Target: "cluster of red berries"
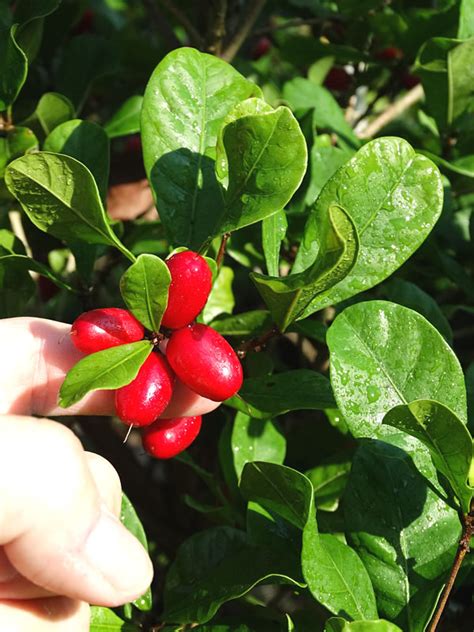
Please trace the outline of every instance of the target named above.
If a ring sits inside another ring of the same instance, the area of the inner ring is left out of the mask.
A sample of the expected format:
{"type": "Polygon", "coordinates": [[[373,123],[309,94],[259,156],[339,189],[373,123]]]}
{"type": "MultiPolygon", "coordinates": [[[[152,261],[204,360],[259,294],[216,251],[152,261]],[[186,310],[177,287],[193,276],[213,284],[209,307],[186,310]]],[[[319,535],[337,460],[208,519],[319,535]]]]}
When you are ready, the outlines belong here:
{"type": "MultiPolygon", "coordinates": [[[[172,256],[166,261],[171,277],[167,307],[162,320],[163,334],[155,337],[155,348],[141,367],[137,377],[129,384],[115,391],[116,414],[126,425],[144,427],[142,438],[145,451],[158,458],[170,458],[189,447],[200,431],[201,416],[158,419],[165,411],[171,399],[176,377],[198,395],[214,401],[223,401],[236,393],[241,386],[243,377],[241,364],[234,350],[220,334],[207,325],[195,323],[195,319],[205,306],[212,286],[212,276],[210,268],[204,258],[192,251],[183,251],[172,256]]],[[[129,311],[117,308],[105,308],[89,311],[78,317],[72,325],[71,336],[74,345],[84,353],[92,353],[112,347],[142,340],[145,335],[145,329],[129,311]]]]}

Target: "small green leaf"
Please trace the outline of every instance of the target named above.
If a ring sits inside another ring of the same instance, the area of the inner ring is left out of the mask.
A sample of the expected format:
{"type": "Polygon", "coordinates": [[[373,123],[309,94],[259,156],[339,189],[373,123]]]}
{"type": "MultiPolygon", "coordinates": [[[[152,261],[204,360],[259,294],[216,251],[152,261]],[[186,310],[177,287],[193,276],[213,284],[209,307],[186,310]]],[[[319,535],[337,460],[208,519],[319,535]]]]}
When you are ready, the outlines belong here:
{"type": "Polygon", "coordinates": [[[319,224],[320,247],[316,260],[304,271],[284,277],[273,277],[252,273],[251,277],[273,316],[274,320],[281,331],[285,331],[288,326],[295,320],[306,317],[319,309],[318,300],[318,295],[323,294],[346,277],[356,262],[358,250],[358,240],[355,228],[350,218],[340,207],[334,205],[329,208],[324,223],[319,224]]]}
{"type": "Polygon", "coordinates": [[[0,250],[0,266],[10,267],[15,270],[29,271],[33,271],[47,278],[60,288],[73,292],[77,291],[64,281],[49,268],[46,265],[42,264],[27,256],[14,253],[10,254],[2,254],[0,250]]]}
{"type": "Polygon", "coordinates": [[[302,242],[291,274],[305,270],[315,261],[319,248],[319,226],[325,224],[328,208],[335,204],[347,213],[355,225],[359,241],[359,250],[356,263],[348,275],[341,281],[317,298],[318,309],[340,302],[379,283],[401,266],[424,241],[438,219],[442,208],[443,192],[441,178],[437,167],[424,156],[417,154],[407,142],[399,138],[385,137],[368,143],[363,147],[329,179],[318,198],[307,221],[302,242]]]}
{"type": "Polygon", "coordinates": [[[38,141],[34,133],[29,129],[25,127],[18,127],[16,126],[4,132],[4,136],[0,136],[0,178],[4,176],[5,169],[8,163],[17,158],[32,150],[38,149],[38,141]]]}
{"type": "MultiPolygon", "coordinates": [[[[136,512],[134,507],[126,495],[122,492],[122,501],[120,518],[123,525],[135,536],[145,549],[148,552],[148,541],[142,524],[136,512]]],[[[147,612],[151,610],[152,606],[152,597],[151,590],[149,587],[145,594],[132,602],[139,610],[147,612]]]]}
{"type": "Polygon", "coordinates": [[[140,131],[140,116],[143,100],[142,95],[134,95],[125,101],[104,126],[104,129],[109,138],[113,138],[133,134],[140,131]]]}
{"type": "Polygon", "coordinates": [[[137,259],[124,273],[120,282],[120,289],[124,302],[137,319],[148,329],[153,332],[158,332],[162,317],[167,307],[169,286],[171,282],[170,272],[164,261],[154,255],[142,254],[137,259]]]}
{"type": "Polygon", "coordinates": [[[254,337],[259,335],[264,331],[271,328],[272,320],[268,311],[264,310],[255,310],[231,316],[222,316],[212,322],[211,326],[223,336],[254,337]]]}
{"type": "Polygon", "coordinates": [[[15,12],[14,19],[19,25],[16,35],[17,43],[26,55],[30,64],[31,64],[38,52],[42,39],[43,34],[44,18],[54,12],[60,4],[61,0],[44,0],[40,3],[31,2],[30,0],[20,0],[15,7],[15,12]]]}
{"type": "Polygon", "coordinates": [[[460,5],[460,14],[458,31],[458,35],[457,35],[459,39],[466,39],[474,37],[474,6],[471,0],[461,0],[460,5]]]}
{"type": "Polygon", "coordinates": [[[222,266],[215,280],[207,302],[201,314],[202,322],[208,324],[215,318],[221,314],[231,314],[235,304],[235,299],[232,289],[232,285],[234,278],[234,272],[231,267],[222,266]]]}
{"type": "Polygon", "coordinates": [[[92,606],[91,611],[90,628],[89,632],[140,632],[141,628],[134,624],[127,622],[122,619],[110,609],[104,607],[92,606]]]}
{"type": "Polygon", "coordinates": [[[345,619],[337,617],[334,617],[329,619],[326,623],[324,632],[403,632],[399,627],[388,621],[379,619],[371,621],[358,621],[350,622],[345,619]]]}
{"type": "Polygon", "coordinates": [[[285,212],[281,210],[266,218],[262,222],[262,244],[266,262],[268,275],[276,277],[279,276],[279,264],[281,244],[285,236],[288,224],[285,212]]]}
{"type": "Polygon", "coordinates": [[[8,166],[5,175],[5,182],[10,192],[18,200],[32,222],[43,231],[63,240],[74,242],[80,240],[93,244],[113,245],[129,258],[134,259],[116,236],[108,222],[94,178],[88,169],[75,159],[64,155],[45,152],[39,152],[16,159],[8,166]]]}
{"type": "Polygon", "coordinates": [[[47,137],[42,148],[46,151],[63,154],[73,157],[87,167],[94,177],[101,195],[102,200],[105,200],[107,191],[109,174],[109,155],[110,151],[108,137],[102,128],[95,123],[78,119],[73,119],[58,125],[47,137]]]}
{"type": "Polygon", "coordinates": [[[314,371],[303,369],[297,369],[292,371],[261,377],[246,379],[238,395],[226,401],[226,404],[251,416],[259,418],[275,417],[291,410],[322,410],[336,406],[329,381],[326,377],[314,371]]]}
{"type": "Polygon", "coordinates": [[[246,463],[256,461],[262,461],[282,464],[285,458],[286,446],[286,440],[279,427],[274,420],[266,419],[256,419],[239,412],[236,415],[233,426],[231,440],[234,468],[239,479],[246,463]]]}
{"type": "Polygon", "coordinates": [[[323,134],[316,137],[310,152],[310,179],[307,192],[305,198],[306,205],[311,206],[313,205],[328,180],[335,174],[337,170],[349,160],[354,155],[354,151],[340,148],[332,144],[331,136],[327,134],[323,134]]]}
{"type": "Polygon", "coordinates": [[[260,89],[242,76],[228,64],[212,55],[205,54],[190,48],[181,48],[168,54],[156,68],[150,79],[145,92],[142,111],[141,129],[145,168],[164,224],[173,243],[197,248],[213,234],[222,204],[222,192],[215,174],[216,141],[222,124],[229,111],[239,102],[252,96],[260,94],[260,89]]]}
{"type": "Polygon", "coordinates": [[[303,538],[302,561],[303,574],[314,597],[329,610],[335,614],[342,613],[353,619],[373,619],[378,617],[374,591],[370,578],[361,560],[353,549],[331,534],[319,534],[314,530],[306,530],[303,538]]]}
{"type": "Polygon", "coordinates": [[[339,458],[330,460],[317,466],[306,472],[306,475],[312,483],[314,490],[316,507],[321,510],[328,511],[334,511],[338,508],[340,499],[346,485],[349,475],[351,465],[351,461],[343,458],[339,458]]]}
{"type": "Polygon", "coordinates": [[[73,118],[75,113],[73,105],[68,98],[61,94],[53,92],[49,92],[42,95],[38,102],[35,110],[22,124],[31,128],[39,138],[44,138],[54,130],[59,125],[73,118]]]}
{"type": "Polygon", "coordinates": [[[135,379],[140,368],[152,351],[153,347],[150,341],[145,340],[113,347],[87,356],[80,360],[67,374],[59,392],[59,404],[62,408],[66,408],[79,401],[88,393],[95,390],[111,390],[119,388],[128,384],[135,379]]]}
{"type": "Polygon", "coordinates": [[[395,406],[408,403],[419,398],[436,400],[451,408],[462,420],[466,420],[466,395],[462,370],[453,351],[435,328],[418,313],[396,304],[383,301],[370,301],[349,306],[336,318],[328,331],[327,340],[330,352],[330,364],[331,382],[338,405],[352,433],[357,437],[385,435],[389,430],[386,426],[380,427],[384,415],[395,406]]]}
{"type": "Polygon", "coordinates": [[[438,402],[426,400],[418,400],[405,405],[396,406],[385,415],[383,423],[394,427],[415,437],[425,445],[429,450],[435,466],[448,480],[456,497],[459,501],[463,512],[468,513],[470,509],[470,503],[474,490],[466,482],[468,477],[473,455],[472,437],[466,427],[451,410],[438,402]]]}
{"type": "Polygon", "coordinates": [[[307,151],[305,139],[296,120],[288,108],[282,106],[273,111],[260,114],[241,117],[226,125],[223,131],[223,142],[227,156],[229,184],[224,197],[224,210],[217,223],[215,234],[220,234],[247,226],[267,217],[280,210],[285,206],[299,186],[306,170],[307,162],[307,151]]]}
{"type": "Polygon", "coordinates": [[[26,55],[18,44],[15,37],[18,29],[18,25],[13,25],[8,32],[5,30],[0,31],[0,112],[5,110],[14,103],[27,77],[28,64],[26,55]]]}

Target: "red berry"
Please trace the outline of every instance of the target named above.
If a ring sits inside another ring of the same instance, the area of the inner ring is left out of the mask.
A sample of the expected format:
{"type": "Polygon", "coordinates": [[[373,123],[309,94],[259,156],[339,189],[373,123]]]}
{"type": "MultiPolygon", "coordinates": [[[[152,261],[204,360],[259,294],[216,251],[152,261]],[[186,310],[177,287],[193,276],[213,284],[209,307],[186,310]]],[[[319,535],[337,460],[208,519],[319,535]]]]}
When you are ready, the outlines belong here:
{"type": "Polygon", "coordinates": [[[71,338],[76,348],[85,353],[92,353],[112,347],[142,340],[144,336],[144,328],[128,310],[117,308],[101,308],[82,313],[74,322],[71,329],[71,338]]]}
{"type": "Polygon", "coordinates": [[[326,76],[324,83],[325,86],[329,89],[342,92],[348,90],[351,85],[352,81],[352,77],[347,72],[344,68],[338,67],[332,67],[326,76]]]}
{"type": "Polygon", "coordinates": [[[201,427],[202,416],[194,416],[192,417],[180,417],[168,419],[161,419],[148,426],[143,432],[142,438],[143,446],[147,453],[156,458],[165,459],[171,458],[188,448],[198,435],[201,427]]]}
{"type": "Polygon", "coordinates": [[[241,386],[243,378],[242,366],[235,352],[226,340],[217,332],[210,327],[202,324],[195,324],[175,331],[171,336],[166,351],[167,358],[173,370],[181,381],[192,390],[202,396],[215,401],[223,401],[236,393],[241,386]]]}
{"type": "Polygon", "coordinates": [[[402,84],[406,89],[410,89],[414,87],[420,83],[420,79],[419,77],[408,72],[404,73],[401,78],[402,84]]]}
{"type": "Polygon", "coordinates": [[[375,55],[376,59],[383,61],[388,61],[399,60],[403,58],[404,54],[402,50],[394,46],[390,46],[376,52],[375,55]]]}
{"type": "Polygon", "coordinates": [[[116,390],[115,397],[115,404],[118,417],[127,425],[142,426],[148,425],[155,421],[168,405],[172,395],[174,376],[163,356],[157,353],[152,352],[139,370],[137,377],[129,384],[116,390]]]}
{"type": "Polygon", "coordinates": [[[78,35],[86,33],[90,33],[93,30],[95,13],[92,9],[86,9],[83,14],[80,20],[77,24],[73,30],[73,35],[78,35]]]}
{"type": "Polygon", "coordinates": [[[253,60],[257,60],[267,54],[272,45],[271,41],[268,37],[262,36],[257,42],[251,52],[251,57],[253,60]]]}
{"type": "Polygon", "coordinates": [[[190,251],[183,251],[172,256],[166,262],[171,275],[171,281],[169,292],[168,305],[162,319],[162,326],[172,329],[177,329],[183,327],[193,321],[202,310],[208,298],[212,284],[212,273],[205,259],[197,253],[190,251]]]}

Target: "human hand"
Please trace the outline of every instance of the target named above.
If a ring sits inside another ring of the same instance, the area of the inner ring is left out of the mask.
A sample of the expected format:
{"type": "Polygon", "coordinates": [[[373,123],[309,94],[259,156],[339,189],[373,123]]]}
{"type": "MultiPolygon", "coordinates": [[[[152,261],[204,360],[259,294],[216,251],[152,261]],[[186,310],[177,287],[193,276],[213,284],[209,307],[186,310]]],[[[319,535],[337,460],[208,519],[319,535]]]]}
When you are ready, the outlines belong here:
{"type": "MultiPolygon", "coordinates": [[[[91,414],[113,414],[114,401],[113,392],[101,391],[92,393],[69,410],[57,408],[57,393],[66,373],[82,356],[69,341],[69,325],[33,318],[0,320],[0,340],[3,356],[0,366],[0,531],[0,630],[38,632],[82,632],[89,629],[89,603],[114,606],[127,602],[143,594],[152,579],[152,565],[145,551],[134,537],[120,524],[121,486],[115,469],[101,456],[85,452],[73,433],[60,424],[47,419],[35,419],[28,415],[91,414]]],[[[203,415],[219,405],[199,397],[178,383],[173,399],[165,413],[171,416],[203,415]]]]}

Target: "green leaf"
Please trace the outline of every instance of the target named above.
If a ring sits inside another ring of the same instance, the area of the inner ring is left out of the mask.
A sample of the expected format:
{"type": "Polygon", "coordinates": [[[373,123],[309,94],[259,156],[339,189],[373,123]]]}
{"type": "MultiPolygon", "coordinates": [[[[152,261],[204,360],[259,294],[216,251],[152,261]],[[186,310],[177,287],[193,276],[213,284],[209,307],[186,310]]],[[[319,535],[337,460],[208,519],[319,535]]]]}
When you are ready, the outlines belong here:
{"type": "Polygon", "coordinates": [[[94,81],[106,75],[113,73],[117,68],[117,58],[111,43],[101,36],[93,34],[83,34],[70,39],[64,49],[57,73],[57,82],[58,90],[69,98],[76,108],[76,113],[81,110],[87,98],[90,89],[94,81]]]}
{"type": "Polygon", "coordinates": [[[316,507],[321,510],[328,511],[334,511],[338,508],[340,499],[346,485],[348,479],[351,466],[351,461],[346,459],[338,458],[329,461],[317,466],[306,472],[306,475],[312,483],[314,490],[316,507]]]}
{"type": "Polygon", "coordinates": [[[296,120],[288,108],[282,106],[273,111],[241,117],[226,125],[223,131],[223,142],[227,156],[229,184],[224,197],[224,210],[218,221],[215,233],[220,234],[247,226],[267,217],[280,210],[286,205],[299,186],[306,170],[307,162],[307,151],[305,139],[296,120]]]}
{"type": "Polygon", "coordinates": [[[423,150],[421,153],[429,158],[443,170],[446,170],[453,173],[471,178],[474,178],[474,155],[469,155],[449,161],[428,151],[423,150]]]}
{"type": "Polygon", "coordinates": [[[326,622],[325,631],[323,632],[403,632],[399,627],[385,620],[361,621],[348,622],[346,619],[333,617],[326,622]]]}
{"type": "Polygon", "coordinates": [[[5,110],[14,103],[27,77],[28,64],[26,55],[17,43],[15,36],[17,31],[18,25],[13,25],[8,32],[5,30],[0,31],[0,112],[5,110]]]}
{"type": "Polygon", "coordinates": [[[14,253],[10,254],[3,254],[0,248],[0,266],[8,268],[18,271],[33,271],[47,278],[60,288],[70,291],[75,292],[77,291],[64,281],[49,268],[45,265],[38,262],[28,256],[14,253]]]}
{"type": "Polygon", "coordinates": [[[134,95],[125,101],[104,126],[104,129],[109,138],[114,138],[128,135],[136,133],[140,131],[140,116],[143,100],[142,95],[134,95]]]}
{"type": "Polygon", "coordinates": [[[302,112],[314,108],[313,119],[313,126],[322,131],[336,134],[338,143],[342,148],[349,149],[358,148],[361,144],[350,125],[346,120],[343,111],[329,90],[307,79],[296,77],[284,85],[283,96],[293,109],[302,112]]]}
{"type": "Polygon", "coordinates": [[[474,37],[474,5],[472,0],[461,0],[460,5],[460,16],[458,29],[458,33],[457,35],[459,39],[466,39],[474,37]]]}
{"type": "Polygon", "coordinates": [[[113,390],[126,385],[135,379],[140,368],[154,348],[149,340],[144,340],[138,342],[117,346],[88,355],[79,361],[67,374],[59,392],[59,406],[66,408],[79,401],[88,393],[95,390],[113,390]]]}
{"type": "Polygon", "coordinates": [[[19,25],[16,35],[17,43],[26,55],[30,65],[36,56],[40,47],[43,34],[44,18],[54,12],[60,4],[61,0],[44,0],[40,3],[34,2],[30,0],[20,0],[15,7],[14,19],[19,25]]]}
{"type": "Polygon", "coordinates": [[[467,484],[473,453],[472,437],[466,427],[450,409],[436,401],[418,400],[405,405],[396,406],[385,415],[383,423],[394,427],[415,437],[429,449],[435,468],[447,478],[455,495],[459,501],[463,512],[468,513],[470,509],[470,503],[474,490],[467,484]]]}
{"type": "Polygon", "coordinates": [[[160,216],[170,236],[172,242],[196,249],[213,233],[222,203],[222,193],[216,178],[214,167],[217,137],[222,123],[229,112],[237,103],[249,97],[260,94],[260,89],[247,80],[229,65],[216,57],[188,48],[181,48],[170,53],[160,62],[151,77],[144,95],[141,124],[145,168],[160,212],[160,216]]]}
{"type": "Polygon", "coordinates": [[[380,425],[385,414],[395,406],[408,403],[419,398],[436,400],[451,408],[462,420],[466,420],[466,395],[462,370],[454,353],[436,329],[417,313],[404,307],[384,301],[371,301],[347,307],[335,320],[328,331],[327,340],[330,352],[331,381],[338,406],[354,436],[376,436],[384,430],[380,425]]]}
{"type": "Polygon", "coordinates": [[[326,377],[314,371],[303,369],[298,369],[268,376],[245,379],[238,396],[226,400],[226,404],[251,416],[259,418],[274,417],[293,410],[322,410],[336,406],[329,381],[326,377]]]}
{"type": "Polygon", "coordinates": [[[435,300],[416,285],[407,281],[400,279],[392,279],[385,287],[385,293],[388,299],[392,301],[416,311],[426,318],[443,336],[450,345],[452,342],[452,331],[448,321],[435,300]]]}
{"type": "MultiPolygon", "coordinates": [[[[126,495],[122,493],[121,513],[120,518],[122,523],[137,539],[148,552],[148,541],[142,524],[136,512],[134,507],[126,495]]],[[[147,612],[151,610],[152,606],[152,597],[151,590],[149,587],[145,594],[132,602],[139,610],[147,612]]]]}
{"type": "Polygon", "coordinates": [[[91,609],[90,632],[139,632],[141,628],[134,624],[127,622],[122,619],[111,610],[104,607],[92,606],[91,609]]]}
{"type": "Polygon", "coordinates": [[[93,244],[114,245],[128,258],[135,259],[121,243],[109,225],[94,178],[88,169],[78,161],[68,156],[43,152],[38,152],[17,159],[8,166],[5,175],[5,182],[10,192],[18,200],[32,222],[40,229],[60,239],[73,242],[80,240],[93,244]]]}
{"type": "Polygon", "coordinates": [[[183,623],[193,622],[204,623],[209,621],[223,603],[243,596],[260,583],[287,584],[302,585],[286,574],[288,563],[283,556],[276,557],[271,550],[252,545],[244,532],[228,527],[216,527],[196,534],[180,545],[176,558],[167,574],[164,596],[165,611],[163,617],[167,621],[183,623]]]}
{"type": "Polygon", "coordinates": [[[58,125],[47,137],[43,147],[45,151],[64,154],[74,158],[86,166],[93,175],[97,184],[102,200],[106,198],[109,174],[109,155],[110,151],[108,138],[104,130],[95,123],[78,119],[74,119],[58,125]]]}
{"type": "Polygon", "coordinates": [[[372,287],[386,278],[405,262],[426,238],[440,215],[443,197],[441,178],[437,167],[424,156],[417,154],[407,142],[398,138],[385,137],[368,143],[347,163],[339,169],[324,187],[308,219],[299,252],[292,273],[301,272],[314,262],[319,246],[319,226],[324,224],[328,208],[335,203],[350,216],[356,228],[359,240],[359,250],[356,263],[348,275],[340,282],[317,298],[318,309],[337,303],[372,287]]]}
{"type": "MultiPolygon", "coordinates": [[[[36,286],[26,267],[17,265],[13,263],[2,263],[0,257],[0,314],[3,318],[23,316],[28,302],[35,292],[36,286]]],[[[10,257],[22,256],[13,254],[9,255],[6,249],[0,247],[0,253],[4,254],[4,257],[10,257]]]]}
{"type": "Polygon", "coordinates": [[[215,280],[207,302],[201,314],[202,322],[208,324],[215,318],[221,314],[231,314],[235,304],[235,300],[232,288],[232,284],[234,279],[234,272],[231,267],[222,266],[215,280]]]}
{"type": "Polygon", "coordinates": [[[335,614],[341,614],[352,619],[375,619],[378,615],[373,587],[369,576],[361,560],[355,551],[332,534],[319,534],[314,530],[306,530],[303,538],[302,561],[303,573],[312,594],[318,601],[335,614]]]}
{"type": "Polygon", "coordinates": [[[5,169],[8,163],[30,151],[38,148],[38,140],[32,131],[28,128],[16,126],[4,132],[4,136],[0,136],[0,178],[4,176],[5,169]]]}
{"type": "Polygon", "coordinates": [[[379,612],[407,632],[423,632],[432,612],[455,556],[461,528],[457,512],[447,505],[436,485],[436,473],[427,450],[417,449],[409,455],[399,448],[380,441],[365,440],[354,457],[350,478],[343,499],[346,532],[368,571],[374,587],[379,612]]]}
{"type": "Polygon", "coordinates": [[[73,118],[74,116],[74,107],[67,97],[61,94],[53,92],[49,92],[42,95],[38,102],[35,110],[22,124],[31,128],[39,138],[43,138],[49,134],[59,125],[73,118]]]}
{"type": "Polygon", "coordinates": [[[213,328],[224,336],[253,337],[260,335],[264,331],[270,328],[272,321],[269,312],[265,310],[254,310],[231,316],[222,316],[211,322],[213,328]]]}
{"type": "Polygon", "coordinates": [[[335,174],[337,170],[349,160],[354,155],[354,151],[340,148],[332,144],[331,136],[324,134],[316,137],[310,152],[310,180],[305,198],[305,203],[309,206],[313,205],[328,180],[335,174]]]}
{"type": "Polygon", "coordinates": [[[262,220],[262,245],[268,274],[271,276],[279,276],[279,264],[281,244],[285,236],[288,224],[285,212],[281,210],[262,220]]]}
{"type": "Polygon", "coordinates": [[[137,259],[124,273],[120,282],[120,290],[124,301],[128,308],[141,323],[149,330],[153,332],[158,332],[168,301],[168,293],[171,277],[166,263],[154,255],[142,254],[137,259]]]}
{"type": "Polygon", "coordinates": [[[243,470],[240,485],[241,492],[246,499],[258,503],[267,510],[277,514],[299,530],[304,530],[308,522],[314,515],[313,488],[309,480],[301,473],[291,468],[278,464],[260,461],[247,463],[243,470]]]}
{"type": "Polygon", "coordinates": [[[343,209],[336,205],[331,205],[318,228],[320,237],[320,249],[314,262],[304,271],[284,277],[271,277],[255,273],[250,274],[252,279],[269,309],[277,326],[282,332],[295,320],[304,318],[319,309],[318,295],[325,296],[330,289],[346,277],[354,266],[356,262],[358,250],[358,239],[355,227],[350,218],[343,209]]]}
{"type": "Polygon", "coordinates": [[[240,412],[236,414],[232,431],[231,440],[234,468],[238,478],[240,478],[245,464],[254,461],[263,461],[281,464],[284,460],[286,451],[286,440],[281,430],[274,420],[266,419],[265,420],[252,418],[240,412]]]}

